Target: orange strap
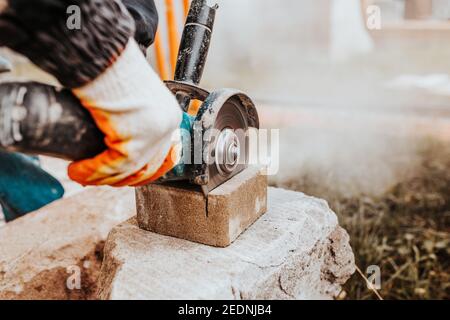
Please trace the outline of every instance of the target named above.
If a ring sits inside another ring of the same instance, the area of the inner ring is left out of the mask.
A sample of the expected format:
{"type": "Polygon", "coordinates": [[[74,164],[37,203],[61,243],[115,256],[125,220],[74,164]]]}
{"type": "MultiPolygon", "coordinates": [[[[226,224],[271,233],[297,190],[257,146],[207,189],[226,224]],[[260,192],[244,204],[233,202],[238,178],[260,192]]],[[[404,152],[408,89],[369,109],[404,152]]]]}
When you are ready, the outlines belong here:
{"type": "MultiPolygon", "coordinates": [[[[174,76],[177,61],[179,48],[179,35],[176,17],[176,13],[174,4],[173,0],[165,0],[166,9],[167,23],[170,63],[171,71],[174,76]]],[[[155,42],[155,52],[157,68],[160,76],[163,80],[167,80],[170,78],[167,66],[166,56],[164,48],[163,41],[160,31],[158,31],[156,35],[155,42]]],[[[182,0],[183,8],[184,12],[184,16],[187,17],[190,7],[190,0],[182,0]]]]}
{"type": "Polygon", "coordinates": [[[158,30],[156,34],[155,41],[155,56],[157,67],[158,72],[162,80],[168,80],[169,78],[169,74],[166,65],[165,54],[162,42],[160,31],[158,30]]]}
{"type": "Polygon", "coordinates": [[[189,12],[190,6],[190,0],[183,0],[183,3],[184,13],[185,16],[186,18],[189,12]]]}
{"type": "Polygon", "coordinates": [[[177,24],[175,10],[173,0],[166,0],[166,9],[168,28],[168,35],[170,55],[170,61],[172,69],[172,74],[174,74],[176,66],[178,54],[179,46],[179,37],[177,28],[177,24]]]}

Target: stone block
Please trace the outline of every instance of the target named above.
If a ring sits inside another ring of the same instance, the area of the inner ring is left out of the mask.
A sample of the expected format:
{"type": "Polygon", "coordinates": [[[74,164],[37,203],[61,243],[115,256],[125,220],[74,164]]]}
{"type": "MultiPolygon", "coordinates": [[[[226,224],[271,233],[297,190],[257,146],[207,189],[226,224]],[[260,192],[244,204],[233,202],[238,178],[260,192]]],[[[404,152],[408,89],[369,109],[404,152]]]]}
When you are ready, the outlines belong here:
{"type": "Polygon", "coordinates": [[[164,235],[171,236],[217,247],[225,247],[229,245],[267,210],[267,177],[259,167],[250,167],[214,190],[206,198],[199,188],[189,185],[182,186],[178,184],[159,185],[154,184],[136,189],[137,219],[139,227],[145,230],[164,235]]]}
{"type": "Polygon", "coordinates": [[[326,202],[300,193],[278,189],[269,188],[268,197],[268,212],[257,221],[232,244],[226,248],[217,248],[148,232],[139,228],[136,219],[132,219],[114,228],[111,232],[105,244],[104,259],[99,280],[99,298],[104,299],[233,299],[332,299],[339,294],[341,287],[355,271],[354,255],[349,244],[349,237],[345,230],[339,227],[336,215],[329,208],[326,202]]]}

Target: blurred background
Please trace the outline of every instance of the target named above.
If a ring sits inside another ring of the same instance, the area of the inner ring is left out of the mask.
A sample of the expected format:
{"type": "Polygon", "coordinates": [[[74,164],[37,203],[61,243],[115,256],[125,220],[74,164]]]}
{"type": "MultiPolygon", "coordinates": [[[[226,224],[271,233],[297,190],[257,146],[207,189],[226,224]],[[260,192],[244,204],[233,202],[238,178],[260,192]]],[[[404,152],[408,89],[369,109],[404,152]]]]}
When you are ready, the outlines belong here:
{"type": "MultiPolygon", "coordinates": [[[[326,199],[339,216],[341,225],[348,230],[361,274],[355,274],[341,294],[340,299],[377,299],[377,295],[367,288],[364,278],[368,266],[379,266],[381,270],[381,287],[378,292],[384,299],[450,299],[450,293],[450,61],[450,0],[217,0],[219,7],[213,40],[202,86],[209,89],[224,87],[238,88],[249,94],[257,103],[263,127],[280,129],[280,171],[269,179],[272,185],[295,190],[326,199]]],[[[149,61],[161,72],[161,57],[170,75],[170,47],[168,21],[171,17],[167,4],[173,2],[177,20],[176,33],[181,34],[184,14],[182,0],[156,0],[160,15],[159,62],[154,48],[149,49],[149,61]]],[[[31,67],[27,61],[8,52],[1,52],[14,60],[15,71],[2,79],[32,79],[52,82],[51,78],[31,67]]],[[[81,188],[69,182],[65,174],[65,163],[44,158],[44,165],[65,183],[70,195],[81,188]]]]}

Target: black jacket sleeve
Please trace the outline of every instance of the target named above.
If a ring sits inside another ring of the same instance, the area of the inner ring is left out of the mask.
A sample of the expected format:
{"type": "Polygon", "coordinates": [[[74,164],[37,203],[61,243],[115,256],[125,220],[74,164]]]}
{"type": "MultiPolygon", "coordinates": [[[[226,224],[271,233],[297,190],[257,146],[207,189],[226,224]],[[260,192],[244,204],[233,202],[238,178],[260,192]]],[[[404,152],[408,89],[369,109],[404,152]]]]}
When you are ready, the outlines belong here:
{"type": "Polygon", "coordinates": [[[71,88],[79,87],[93,80],[111,65],[124,49],[129,40],[135,34],[135,22],[121,0],[8,0],[6,7],[0,8],[0,46],[6,46],[27,57],[40,68],[55,76],[62,85],[71,88]],[[67,11],[69,6],[78,5],[81,18],[81,28],[75,29],[69,28],[67,24],[69,15],[67,11]]]}
{"type": "Polygon", "coordinates": [[[136,25],[135,38],[141,46],[146,48],[153,44],[158,24],[158,15],[154,0],[123,0],[124,5],[125,5],[130,13],[133,17],[136,25]]]}

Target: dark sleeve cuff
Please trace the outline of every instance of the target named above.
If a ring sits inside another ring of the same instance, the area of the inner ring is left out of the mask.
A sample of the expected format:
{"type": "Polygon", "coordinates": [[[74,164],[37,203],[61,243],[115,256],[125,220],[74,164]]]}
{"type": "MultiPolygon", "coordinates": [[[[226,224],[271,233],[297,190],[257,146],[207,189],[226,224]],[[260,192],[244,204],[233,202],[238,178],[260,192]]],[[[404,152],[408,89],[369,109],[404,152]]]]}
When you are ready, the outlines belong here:
{"type": "Polygon", "coordinates": [[[133,17],[136,25],[135,38],[139,45],[146,48],[153,44],[157,30],[158,24],[158,13],[155,4],[153,0],[123,0],[124,5],[125,5],[130,13],[133,17]]]}

